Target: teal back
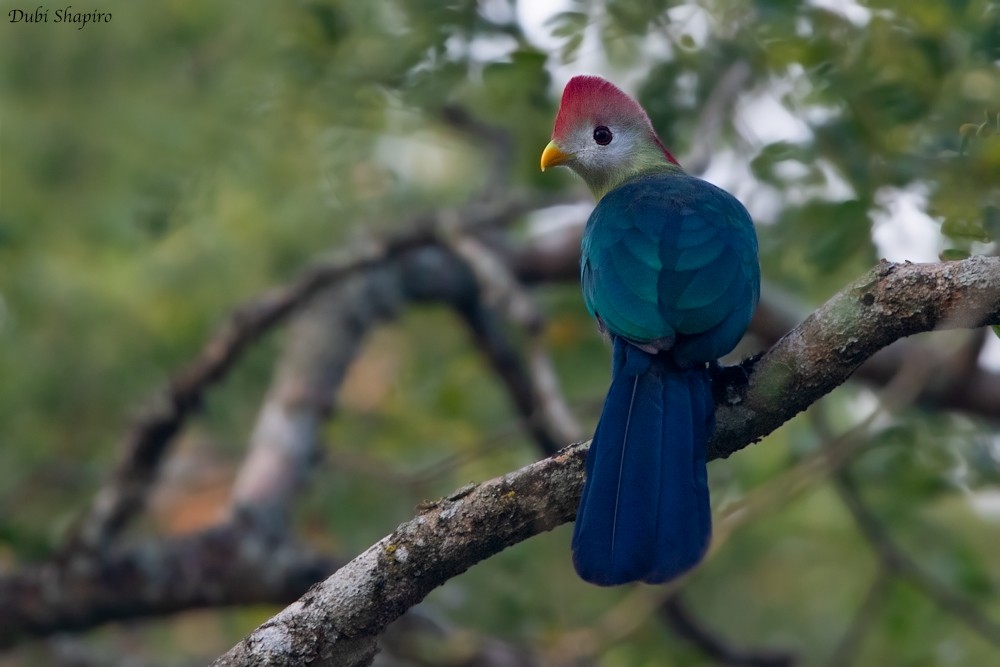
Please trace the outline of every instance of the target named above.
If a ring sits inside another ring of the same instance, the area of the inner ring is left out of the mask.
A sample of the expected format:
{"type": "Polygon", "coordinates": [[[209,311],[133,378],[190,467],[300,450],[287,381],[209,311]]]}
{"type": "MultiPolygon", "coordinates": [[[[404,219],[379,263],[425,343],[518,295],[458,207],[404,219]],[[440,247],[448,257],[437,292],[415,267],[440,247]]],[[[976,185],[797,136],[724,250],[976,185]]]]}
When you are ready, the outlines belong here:
{"type": "Polygon", "coordinates": [[[660,173],[638,177],[609,192],[600,201],[588,220],[582,243],[581,276],[586,306],[607,330],[632,342],[672,349],[675,360],[684,363],[699,363],[713,360],[729,352],[738,342],[750,321],[759,296],[758,245],[752,221],[744,206],[729,193],[703,180],[681,173],[660,173]]]}

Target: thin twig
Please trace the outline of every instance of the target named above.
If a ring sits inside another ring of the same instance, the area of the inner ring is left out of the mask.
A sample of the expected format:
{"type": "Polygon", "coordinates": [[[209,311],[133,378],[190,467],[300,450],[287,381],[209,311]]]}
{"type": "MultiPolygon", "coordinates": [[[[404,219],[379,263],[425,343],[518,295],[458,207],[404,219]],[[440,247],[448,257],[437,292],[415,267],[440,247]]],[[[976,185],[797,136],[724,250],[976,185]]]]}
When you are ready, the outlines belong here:
{"type": "Polygon", "coordinates": [[[542,341],[544,318],[534,301],[498,256],[482,243],[472,238],[464,237],[452,241],[452,248],[469,266],[479,286],[480,299],[456,305],[475,337],[478,345],[503,381],[530,431],[544,453],[551,454],[582,436],[582,430],[573,416],[560,389],[558,380],[542,341]],[[528,338],[529,354],[525,360],[504,330],[503,319],[518,325],[528,338]]]}
{"type": "Polygon", "coordinates": [[[476,151],[481,153],[484,147],[489,150],[491,158],[481,199],[489,201],[510,191],[511,170],[514,159],[514,143],[508,131],[502,127],[489,124],[471,115],[466,108],[455,104],[450,104],[443,107],[440,112],[441,119],[450,127],[471,138],[476,144],[476,151]]]}
{"type": "Polygon", "coordinates": [[[742,649],[734,647],[711,631],[700,622],[689,609],[680,592],[674,592],[659,609],[659,613],[676,634],[691,643],[716,664],[731,667],[789,667],[796,662],[793,654],[783,651],[755,649],[742,649]]]}
{"type": "Polygon", "coordinates": [[[859,607],[846,631],[837,644],[826,663],[827,667],[847,667],[854,663],[866,635],[872,631],[875,625],[875,619],[880,612],[891,590],[892,578],[884,568],[880,568],[877,572],[873,581],[864,599],[859,607]]]}
{"type": "Polygon", "coordinates": [[[890,572],[907,580],[921,591],[943,610],[957,618],[988,642],[1000,647],[1000,624],[989,618],[977,606],[931,576],[898,545],[881,522],[864,501],[853,477],[848,470],[841,470],[835,477],[835,487],[862,534],[875,551],[879,559],[890,572]]]}
{"type": "Polygon", "coordinates": [[[708,168],[712,155],[717,149],[717,141],[725,119],[732,117],[732,110],[736,101],[753,77],[753,69],[746,60],[737,60],[730,65],[717,80],[713,89],[703,105],[694,130],[691,134],[693,141],[687,155],[680,161],[690,173],[701,174],[708,168]]]}

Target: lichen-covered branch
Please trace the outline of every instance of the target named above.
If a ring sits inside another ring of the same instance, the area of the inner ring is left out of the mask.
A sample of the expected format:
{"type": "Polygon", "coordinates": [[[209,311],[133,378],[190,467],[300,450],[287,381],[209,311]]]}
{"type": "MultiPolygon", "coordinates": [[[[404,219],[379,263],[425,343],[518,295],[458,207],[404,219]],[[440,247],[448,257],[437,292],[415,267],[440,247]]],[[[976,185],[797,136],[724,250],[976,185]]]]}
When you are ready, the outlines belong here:
{"type": "Polygon", "coordinates": [[[1000,258],[979,256],[956,262],[929,264],[899,264],[883,262],[829,300],[802,323],[789,332],[758,359],[746,365],[749,372],[749,384],[731,394],[717,412],[718,426],[709,450],[712,458],[724,457],[763,437],[849,378],[859,366],[881,348],[907,336],[937,329],[975,328],[1000,322],[1000,258]]]}
{"type": "MultiPolygon", "coordinates": [[[[572,519],[582,483],[582,467],[587,445],[581,443],[514,473],[460,490],[404,524],[262,626],[215,663],[218,667],[241,665],[367,665],[377,649],[376,638],[386,625],[445,581],[512,544],[572,519]]],[[[745,365],[748,382],[732,384],[718,410],[718,430],[710,446],[712,459],[727,456],[764,436],[843,382],[872,353],[902,337],[939,328],[975,327],[1000,323],[1000,258],[977,257],[959,262],[920,265],[883,263],[839,293],[758,359],[745,365]]]]}
{"type": "Polygon", "coordinates": [[[425,508],[417,517],[402,525],[266,623],[214,665],[367,665],[376,651],[376,639],[383,629],[437,586],[479,562],[520,541],[569,521],[574,516],[582,482],[586,445],[575,445],[525,468],[478,485],[470,485],[425,508]]]}

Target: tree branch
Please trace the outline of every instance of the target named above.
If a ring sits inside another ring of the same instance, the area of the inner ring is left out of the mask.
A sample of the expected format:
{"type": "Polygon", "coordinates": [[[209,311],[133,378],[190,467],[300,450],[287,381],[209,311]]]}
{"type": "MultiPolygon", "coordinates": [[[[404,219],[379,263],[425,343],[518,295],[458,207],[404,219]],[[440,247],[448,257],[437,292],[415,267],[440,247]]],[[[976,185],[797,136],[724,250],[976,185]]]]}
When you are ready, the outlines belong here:
{"type": "MultiPolygon", "coordinates": [[[[525,468],[484,483],[463,488],[407,522],[262,626],[214,663],[219,667],[237,665],[291,665],[296,664],[367,665],[377,649],[375,640],[385,626],[445,581],[506,547],[572,519],[581,488],[586,444],[578,444],[525,468]]],[[[898,338],[937,328],[975,327],[1000,323],[1000,258],[976,257],[959,262],[920,265],[883,263],[838,294],[757,360],[744,364],[750,380],[743,386],[729,385],[723,403],[718,406],[718,429],[710,445],[710,458],[724,457],[759,439],[843,382],[868,356],[898,338]]]]}
{"type": "Polygon", "coordinates": [[[868,358],[890,343],[913,334],[939,329],[975,328],[1000,322],[1000,258],[977,256],[962,261],[931,264],[899,264],[883,262],[828,301],[759,358],[743,363],[750,377],[746,387],[729,392],[717,413],[718,426],[710,448],[710,458],[724,457],[761,438],[843,382],[868,358]]]}
{"type": "Polygon", "coordinates": [[[272,539],[243,525],[234,524],[166,542],[159,540],[101,553],[82,552],[69,560],[53,561],[0,577],[0,647],[10,646],[25,636],[45,636],[53,633],[89,628],[109,620],[146,617],[197,608],[245,604],[286,603],[303,594],[309,586],[337,568],[338,564],[333,558],[312,552],[301,544],[272,539]]]}
{"type": "Polygon", "coordinates": [[[574,516],[582,483],[586,445],[574,445],[555,455],[493,480],[463,488],[430,506],[412,520],[399,527],[254,632],[214,665],[366,665],[377,650],[376,639],[385,627],[440,584],[511,545],[567,522],[574,516]]]}

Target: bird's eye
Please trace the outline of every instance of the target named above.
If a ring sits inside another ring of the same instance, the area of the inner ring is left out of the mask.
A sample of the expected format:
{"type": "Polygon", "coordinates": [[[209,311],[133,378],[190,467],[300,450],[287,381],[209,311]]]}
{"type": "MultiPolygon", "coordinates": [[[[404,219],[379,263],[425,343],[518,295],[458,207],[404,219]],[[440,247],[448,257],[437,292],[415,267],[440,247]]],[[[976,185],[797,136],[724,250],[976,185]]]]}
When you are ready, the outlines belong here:
{"type": "Polygon", "coordinates": [[[593,130],[593,138],[596,143],[603,146],[610,144],[614,136],[607,126],[599,126],[593,130]]]}

